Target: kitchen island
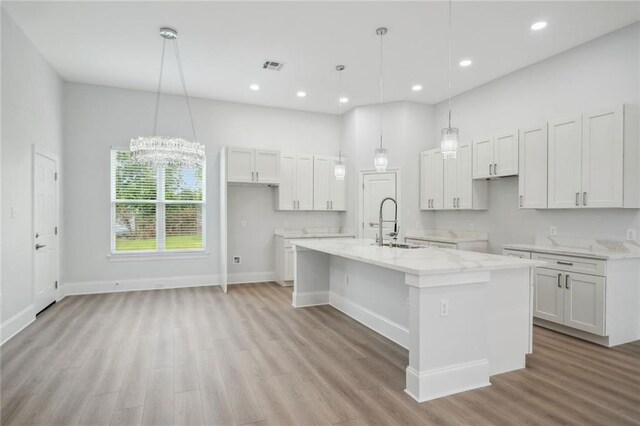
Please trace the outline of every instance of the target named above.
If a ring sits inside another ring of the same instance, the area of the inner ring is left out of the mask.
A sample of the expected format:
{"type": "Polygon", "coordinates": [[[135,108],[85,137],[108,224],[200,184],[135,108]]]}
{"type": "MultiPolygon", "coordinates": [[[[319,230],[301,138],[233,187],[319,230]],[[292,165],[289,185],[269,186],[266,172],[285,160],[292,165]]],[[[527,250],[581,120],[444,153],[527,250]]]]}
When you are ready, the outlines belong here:
{"type": "Polygon", "coordinates": [[[410,351],[406,374],[406,392],[417,401],[421,402],[468,390],[490,385],[489,376],[525,367],[525,355],[530,352],[532,324],[530,297],[531,281],[530,269],[541,264],[537,261],[433,247],[407,248],[380,247],[370,240],[296,240],[292,242],[294,250],[294,288],[292,304],[297,308],[329,304],[410,351]]]}

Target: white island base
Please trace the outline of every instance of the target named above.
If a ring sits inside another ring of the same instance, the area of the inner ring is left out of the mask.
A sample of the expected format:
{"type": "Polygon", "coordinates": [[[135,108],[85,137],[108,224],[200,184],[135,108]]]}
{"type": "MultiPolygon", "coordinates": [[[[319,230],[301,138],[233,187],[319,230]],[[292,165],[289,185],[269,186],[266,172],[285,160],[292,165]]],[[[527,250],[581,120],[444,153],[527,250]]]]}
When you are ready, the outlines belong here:
{"type": "Polygon", "coordinates": [[[296,308],[328,304],[409,350],[409,364],[406,370],[406,392],[418,402],[422,402],[468,390],[490,385],[489,376],[525,367],[525,356],[531,348],[530,270],[537,262],[491,255],[435,248],[405,249],[372,246],[369,240],[350,240],[341,242],[296,241],[293,304],[296,308]]]}

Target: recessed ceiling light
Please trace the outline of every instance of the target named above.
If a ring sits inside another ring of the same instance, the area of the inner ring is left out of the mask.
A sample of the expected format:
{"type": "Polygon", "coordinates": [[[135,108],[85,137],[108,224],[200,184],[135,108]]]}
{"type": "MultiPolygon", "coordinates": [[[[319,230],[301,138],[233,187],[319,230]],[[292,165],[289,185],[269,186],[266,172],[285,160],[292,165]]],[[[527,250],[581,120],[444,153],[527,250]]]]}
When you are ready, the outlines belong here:
{"type": "Polygon", "coordinates": [[[340,100],[341,103],[346,103],[350,100],[349,99],[345,97],[341,97],[340,100]]]}
{"type": "Polygon", "coordinates": [[[471,65],[472,64],[472,60],[468,59],[464,59],[459,62],[459,65],[462,67],[466,67],[471,65]]]}
{"type": "Polygon", "coordinates": [[[260,90],[260,86],[259,85],[254,83],[255,84],[251,84],[249,87],[251,90],[256,91],[260,90]]]}
{"type": "Polygon", "coordinates": [[[423,87],[421,86],[423,85],[414,85],[413,87],[412,85],[412,90],[415,91],[421,91],[423,87]]]}
{"type": "Polygon", "coordinates": [[[547,22],[543,21],[540,21],[533,24],[532,24],[530,28],[535,31],[544,29],[547,25],[547,22]]]}
{"type": "Polygon", "coordinates": [[[297,94],[297,96],[303,98],[301,97],[306,97],[306,92],[302,91],[298,91],[297,94]]]}

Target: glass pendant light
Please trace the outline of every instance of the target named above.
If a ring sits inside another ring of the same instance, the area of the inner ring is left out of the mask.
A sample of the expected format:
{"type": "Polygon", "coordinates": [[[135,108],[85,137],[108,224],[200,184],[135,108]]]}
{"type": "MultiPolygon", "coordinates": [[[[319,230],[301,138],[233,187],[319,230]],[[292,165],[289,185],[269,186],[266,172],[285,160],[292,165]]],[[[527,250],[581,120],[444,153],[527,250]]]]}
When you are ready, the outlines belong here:
{"type": "Polygon", "coordinates": [[[458,128],[451,127],[451,89],[452,85],[451,81],[452,55],[452,38],[451,11],[452,1],[449,0],[449,11],[448,28],[449,26],[448,43],[448,79],[449,77],[448,86],[448,127],[442,129],[441,134],[441,151],[445,159],[454,159],[457,157],[458,145],[458,128]]]}
{"type": "Polygon", "coordinates": [[[160,29],[160,35],[163,39],[160,73],[156,99],[153,135],[131,139],[130,148],[132,158],[138,163],[155,167],[165,167],[169,166],[182,167],[195,167],[203,164],[205,156],[205,148],[201,143],[197,142],[190,104],[190,100],[187,93],[182,64],[179,52],[177,40],[178,34],[176,29],[165,27],[160,29]],[[159,106],[164,64],[165,51],[167,39],[173,42],[176,59],[190,120],[193,139],[161,136],[157,134],[159,106]]]}
{"type": "Polygon", "coordinates": [[[380,56],[379,79],[379,115],[380,137],[380,146],[375,150],[374,157],[374,165],[377,172],[385,172],[388,164],[387,149],[383,148],[382,118],[382,99],[383,79],[382,68],[383,60],[383,48],[382,40],[388,29],[385,27],[381,27],[376,30],[376,34],[380,37],[380,56]]]}
{"type": "Polygon", "coordinates": [[[336,180],[342,181],[345,177],[346,173],[346,168],[345,163],[342,159],[341,154],[341,146],[342,110],[342,100],[343,96],[342,91],[342,71],[344,71],[345,67],[344,65],[337,65],[336,70],[338,71],[339,79],[339,94],[338,98],[339,112],[339,155],[338,160],[335,164],[334,172],[336,180]]]}

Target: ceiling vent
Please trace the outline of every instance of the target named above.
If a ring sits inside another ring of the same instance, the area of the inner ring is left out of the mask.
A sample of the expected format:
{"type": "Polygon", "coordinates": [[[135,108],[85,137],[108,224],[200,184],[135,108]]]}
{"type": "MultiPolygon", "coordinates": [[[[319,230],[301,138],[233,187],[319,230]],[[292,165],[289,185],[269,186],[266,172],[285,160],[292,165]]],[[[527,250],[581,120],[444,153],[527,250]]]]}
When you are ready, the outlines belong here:
{"type": "Polygon", "coordinates": [[[263,69],[266,70],[276,71],[280,71],[284,64],[284,63],[277,61],[269,60],[265,60],[262,66],[263,69]]]}

